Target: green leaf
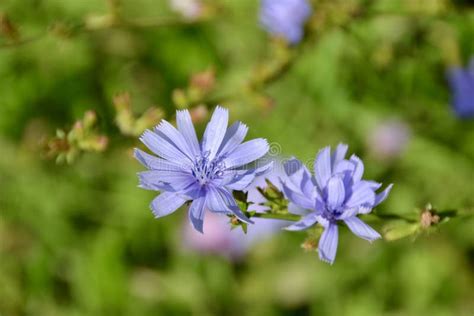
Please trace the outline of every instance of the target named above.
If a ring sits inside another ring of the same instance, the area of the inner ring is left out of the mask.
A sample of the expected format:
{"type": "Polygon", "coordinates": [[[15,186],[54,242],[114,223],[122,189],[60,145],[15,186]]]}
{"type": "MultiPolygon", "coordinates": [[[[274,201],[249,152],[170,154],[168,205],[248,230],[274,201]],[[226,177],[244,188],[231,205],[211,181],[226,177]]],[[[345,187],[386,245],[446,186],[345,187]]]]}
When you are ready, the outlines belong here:
{"type": "Polygon", "coordinates": [[[407,237],[416,233],[417,233],[420,227],[419,223],[409,223],[402,221],[397,221],[389,224],[384,227],[383,231],[384,231],[383,235],[384,239],[388,241],[392,241],[407,237]]]}

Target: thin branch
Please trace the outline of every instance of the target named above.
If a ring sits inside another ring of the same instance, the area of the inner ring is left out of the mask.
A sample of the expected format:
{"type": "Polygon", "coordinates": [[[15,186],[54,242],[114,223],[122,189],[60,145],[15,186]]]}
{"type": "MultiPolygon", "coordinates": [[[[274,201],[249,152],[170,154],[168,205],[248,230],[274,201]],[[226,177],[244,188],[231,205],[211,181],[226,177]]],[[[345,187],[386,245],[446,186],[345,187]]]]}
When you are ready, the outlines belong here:
{"type": "MultiPolygon", "coordinates": [[[[111,16],[110,19],[105,19],[102,24],[94,26],[89,25],[86,23],[81,23],[72,27],[67,27],[66,32],[70,35],[78,35],[82,33],[90,33],[108,29],[127,28],[135,28],[139,29],[146,28],[153,28],[177,26],[182,26],[193,25],[203,21],[204,20],[188,20],[180,18],[175,18],[163,17],[152,19],[129,19],[115,18],[111,16]]],[[[54,33],[54,27],[48,27],[48,31],[44,31],[34,36],[21,39],[0,44],[0,49],[7,49],[19,47],[27,44],[41,40],[54,33]]]]}

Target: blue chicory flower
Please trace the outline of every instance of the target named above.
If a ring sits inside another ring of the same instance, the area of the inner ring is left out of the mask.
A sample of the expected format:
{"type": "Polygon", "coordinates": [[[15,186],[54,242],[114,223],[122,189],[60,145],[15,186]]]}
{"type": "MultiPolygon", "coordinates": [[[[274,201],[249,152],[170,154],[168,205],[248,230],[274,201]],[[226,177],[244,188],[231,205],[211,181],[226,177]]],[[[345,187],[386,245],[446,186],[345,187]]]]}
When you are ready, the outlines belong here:
{"type": "Polygon", "coordinates": [[[314,167],[315,177],[307,169],[298,159],[292,159],[285,164],[285,170],[289,180],[283,183],[283,189],[289,200],[305,210],[301,220],[286,228],[290,230],[304,230],[318,222],[325,228],[319,241],[318,250],[320,259],[331,264],[335,261],[338,241],[338,221],[343,221],[356,236],[371,241],[380,238],[379,234],[357,217],[357,215],[370,213],[373,208],[385,200],[393,185],[388,186],[384,191],[378,194],[376,192],[382,184],[372,181],[362,180],[364,166],[362,162],[357,156],[353,155],[349,159],[345,159],[348,146],[340,143],[332,155],[330,147],[326,147],[319,152],[316,158],[314,167]]]}
{"type": "Polygon", "coordinates": [[[267,141],[261,138],[252,140],[242,143],[249,128],[241,122],[236,122],[228,129],[228,110],[218,106],[215,110],[210,121],[207,126],[201,142],[199,142],[188,110],[177,111],[176,119],[177,123],[177,129],[166,121],[162,121],[153,131],[146,130],[140,139],[150,150],[161,158],[146,153],[135,148],[135,158],[150,170],[139,173],[140,187],[151,190],[162,191],[160,195],[151,202],[150,206],[156,218],[165,216],[173,212],[187,202],[192,201],[189,210],[189,219],[196,230],[203,233],[203,221],[206,210],[218,213],[233,214],[246,223],[252,223],[241,211],[232,195],[232,190],[243,190],[252,182],[254,178],[266,172],[272,166],[270,164],[250,169],[249,164],[264,156],[269,148],[267,141]]]}
{"type": "Polygon", "coordinates": [[[457,66],[452,68],[448,70],[447,75],[451,88],[453,94],[452,103],[453,108],[457,116],[461,118],[470,118],[474,117],[474,57],[472,57],[469,66],[465,69],[457,66]]]}
{"type": "Polygon", "coordinates": [[[265,29],[271,34],[285,38],[290,44],[296,44],[300,42],[303,36],[304,24],[311,14],[311,7],[306,0],[262,0],[261,5],[260,18],[260,22],[265,29]]]}

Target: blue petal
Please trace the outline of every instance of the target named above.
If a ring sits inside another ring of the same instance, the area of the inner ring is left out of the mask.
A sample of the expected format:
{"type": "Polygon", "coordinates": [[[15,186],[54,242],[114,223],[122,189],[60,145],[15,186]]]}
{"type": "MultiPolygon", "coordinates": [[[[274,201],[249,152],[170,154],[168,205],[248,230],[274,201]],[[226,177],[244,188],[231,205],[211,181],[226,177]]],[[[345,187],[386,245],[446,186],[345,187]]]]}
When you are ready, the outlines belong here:
{"type": "Polygon", "coordinates": [[[307,209],[303,208],[292,202],[289,202],[288,205],[288,212],[292,214],[304,216],[308,214],[310,211],[307,209]]]}
{"type": "Polygon", "coordinates": [[[347,201],[346,201],[345,205],[350,208],[355,207],[364,206],[366,207],[373,206],[375,201],[375,194],[372,188],[370,183],[364,182],[357,182],[352,189],[353,191],[351,195],[347,201]]]}
{"type": "Polygon", "coordinates": [[[254,139],[241,144],[223,160],[226,168],[230,168],[239,167],[245,165],[258,159],[265,155],[268,151],[269,147],[266,139],[254,139]]]}
{"type": "Polygon", "coordinates": [[[176,171],[176,172],[185,170],[187,166],[181,165],[180,167],[179,163],[173,161],[169,161],[156,157],[136,148],[134,151],[134,157],[142,164],[149,169],[156,170],[161,170],[176,171]]]}
{"type": "Polygon", "coordinates": [[[166,121],[162,120],[159,125],[155,127],[155,132],[162,137],[172,144],[192,161],[193,161],[195,156],[192,149],[188,144],[182,134],[172,125],[166,121]]]}
{"type": "Polygon", "coordinates": [[[342,161],[343,161],[346,154],[348,150],[348,145],[344,144],[338,144],[336,148],[336,149],[332,155],[332,159],[331,164],[333,172],[335,172],[335,169],[338,164],[342,161]]]}
{"type": "Polygon", "coordinates": [[[330,221],[329,221],[324,217],[320,215],[318,215],[317,218],[318,223],[326,229],[328,228],[331,223],[330,221]]]}
{"type": "Polygon", "coordinates": [[[253,181],[255,178],[255,173],[251,171],[247,171],[247,172],[240,174],[238,174],[234,175],[230,182],[225,185],[228,188],[232,190],[243,190],[247,188],[253,181]]]}
{"type": "Polygon", "coordinates": [[[344,202],[345,198],[345,191],[344,184],[341,178],[336,176],[337,177],[333,177],[328,181],[327,190],[327,203],[329,207],[331,210],[335,210],[339,208],[344,202]]]}
{"type": "Polygon", "coordinates": [[[283,37],[292,44],[296,44],[302,39],[304,23],[309,17],[311,13],[311,8],[306,0],[301,0],[291,1],[285,0],[283,1],[269,0],[262,1],[262,6],[260,16],[260,22],[262,25],[269,33],[283,37]]]}
{"type": "Polygon", "coordinates": [[[198,232],[203,233],[203,222],[205,214],[206,197],[205,196],[201,196],[193,201],[189,209],[189,213],[188,213],[190,221],[193,226],[198,232]]]}
{"type": "Polygon", "coordinates": [[[369,185],[374,191],[379,189],[382,185],[382,184],[375,181],[369,180],[363,180],[361,181],[367,183],[367,185],[369,185]]]}
{"type": "MultiPolygon", "coordinates": [[[[256,177],[264,175],[272,171],[274,167],[274,162],[272,161],[256,168],[250,170],[255,173],[256,177]]],[[[257,165],[259,165],[260,161],[257,161],[257,165]]]]}
{"type": "MultiPolygon", "coordinates": [[[[354,208],[349,208],[345,209],[341,215],[336,218],[339,220],[344,220],[348,218],[352,217],[358,214],[359,214],[361,209],[365,211],[365,209],[364,208],[356,207],[352,207],[354,208]]],[[[367,213],[370,212],[371,208],[370,210],[369,208],[367,213]]]]}
{"type": "Polygon", "coordinates": [[[354,183],[359,182],[362,178],[364,171],[364,165],[360,158],[355,155],[352,155],[350,159],[350,161],[354,163],[355,166],[352,178],[353,182],[354,183]]]}
{"type": "Polygon", "coordinates": [[[175,192],[179,191],[171,186],[170,184],[159,180],[155,175],[149,173],[149,170],[147,174],[147,172],[141,172],[137,173],[137,174],[139,178],[139,187],[143,189],[157,191],[162,191],[175,192]]]}
{"type": "Polygon", "coordinates": [[[458,117],[463,118],[467,118],[474,117],[474,104],[472,101],[474,98],[474,76],[469,70],[465,70],[459,67],[455,67],[448,70],[448,78],[451,88],[453,96],[452,99],[453,107],[458,117]]]}
{"type": "Polygon", "coordinates": [[[236,122],[228,129],[226,133],[218,151],[218,156],[225,155],[230,152],[234,150],[239,145],[243,142],[249,128],[244,124],[240,122],[236,122]]]}
{"type": "Polygon", "coordinates": [[[176,120],[178,129],[183,136],[188,145],[192,152],[193,156],[197,156],[200,152],[200,148],[197,136],[196,135],[195,129],[192,122],[191,116],[187,110],[183,110],[181,111],[177,111],[176,120]]]}
{"type": "Polygon", "coordinates": [[[318,185],[321,190],[325,188],[329,179],[331,176],[331,166],[330,147],[326,147],[319,151],[316,158],[314,168],[315,175],[316,181],[318,185]]]}
{"type": "Polygon", "coordinates": [[[246,217],[237,205],[231,193],[224,189],[218,188],[210,187],[207,195],[208,197],[208,201],[207,205],[210,210],[214,212],[227,213],[231,213],[235,215],[238,219],[244,222],[253,224],[253,221],[246,217]]]}
{"type": "Polygon", "coordinates": [[[223,213],[227,214],[231,213],[231,211],[229,207],[225,202],[221,194],[218,189],[214,187],[210,187],[208,190],[207,195],[207,208],[212,212],[219,213],[223,213]]]}
{"type": "Polygon", "coordinates": [[[310,209],[313,210],[314,208],[314,201],[313,201],[309,199],[305,196],[292,190],[284,183],[283,184],[283,190],[286,196],[289,200],[297,205],[306,209],[310,209]]]}
{"type": "Polygon", "coordinates": [[[375,199],[374,206],[376,206],[383,202],[388,196],[393,186],[393,184],[390,184],[384,191],[376,195],[375,199]]]}
{"type": "Polygon", "coordinates": [[[297,231],[304,230],[310,227],[316,223],[317,222],[317,218],[315,214],[313,213],[312,213],[305,216],[299,221],[285,228],[286,230],[293,231],[297,231]]]}
{"type": "Polygon", "coordinates": [[[158,196],[151,202],[150,207],[152,211],[156,218],[162,217],[170,214],[174,212],[186,202],[186,199],[176,193],[164,192],[158,196]]]}
{"type": "Polygon", "coordinates": [[[297,188],[305,195],[309,197],[313,195],[314,189],[315,184],[314,184],[312,176],[308,170],[298,159],[293,158],[284,163],[284,169],[286,174],[290,180],[295,186],[297,188]]]}
{"type": "Polygon", "coordinates": [[[167,183],[154,181],[153,182],[149,182],[150,179],[143,178],[139,178],[139,183],[138,187],[146,190],[161,191],[173,192],[177,192],[177,190],[176,190],[167,183]]]}
{"type": "Polygon", "coordinates": [[[196,183],[195,178],[190,174],[184,172],[180,172],[157,170],[151,170],[147,171],[139,172],[138,174],[141,184],[148,184],[155,185],[158,187],[163,184],[165,184],[173,189],[173,191],[180,191],[189,188],[192,184],[196,183]]]}
{"type": "Polygon", "coordinates": [[[207,126],[203,137],[202,144],[202,151],[207,155],[209,160],[213,160],[217,153],[220,146],[225,135],[228,123],[228,110],[225,109],[219,106],[217,106],[214,112],[210,121],[207,126]]]}
{"type": "Polygon", "coordinates": [[[354,163],[353,163],[348,160],[340,160],[333,168],[333,173],[344,173],[342,174],[348,173],[352,174],[355,168],[354,163]]]}
{"type": "Polygon", "coordinates": [[[185,155],[172,144],[157,134],[148,130],[147,129],[139,139],[151,150],[156,154],[165,159],[169,161],[175,162],[179,162],[188,166],[192,166],[193,162],[185,155]]]}
{"type": "Polygon", "coordinates": [[[247,169],[236,169],[226,170],[223,178],[219,185],[228,187],[234,190],[245,190],[251,184],[256,184],[252,182],[257,177],[264,175],[269,172],[273,167],[273,162],[270,162],[260,167],[247,169]]]}
{"type": "Polygon", "coordinates": [[[336,255],[338,243],[338,226],[335,224],[329,224],[322,234],[318,246],[319,258],[324,261],[331,264],[334,262],[336,255]]]}
{"type": "Polygon", "coordinates": [[[372,241],[381,238],[380,234],[373,229],[358,218],[354,216],[346,219],[344,221],[348,227],[353,233],[359,237],[369,241],[372,241]]]}

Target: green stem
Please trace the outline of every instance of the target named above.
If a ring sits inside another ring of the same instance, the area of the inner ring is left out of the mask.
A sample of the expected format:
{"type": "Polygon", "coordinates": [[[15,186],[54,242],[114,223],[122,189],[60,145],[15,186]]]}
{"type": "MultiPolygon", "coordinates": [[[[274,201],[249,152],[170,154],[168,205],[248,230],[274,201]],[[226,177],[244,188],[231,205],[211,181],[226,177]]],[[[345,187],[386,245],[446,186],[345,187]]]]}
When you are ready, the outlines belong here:
{"type": "Polygon", "coordinates": [[[290,221],[296,221],[300,220],[301,217],[298,215],[288,213],[284,214],[268,213],[257,213],[252,216],[254,218],[259,218],[274,219],[290,221]]]}
{"type": "MultiPolygon", "coordinates": [[[[248,217],[258,218],[275,219],[289,221],[299,221],[301,218],[301,216],[294,214],[289,213],[286,210],[286,213],[258,213],[252,214],[245,212],[248,217]]],[[[379,214],[375,212],[369,214],[374,218],[381,220],[401,220],[410,223],[415,223],[419,221],[418,216],[409,217],[407,216],[396,214],[379,214]]],[[[461,210],[448,217],[468,218],[474,216],[474,212],[463,212],[461,210]]],[[[439,211],[438,214],[443,215],[443,211],[439,211]]]]}

